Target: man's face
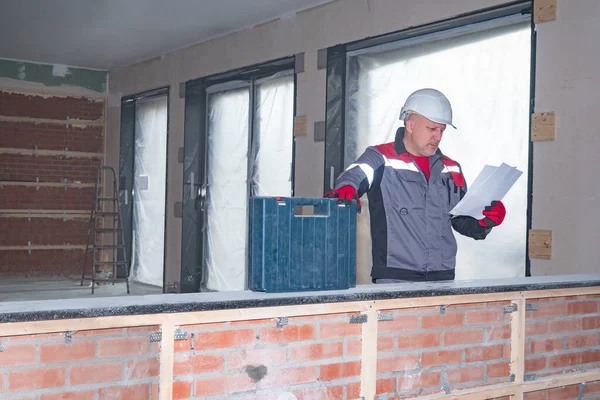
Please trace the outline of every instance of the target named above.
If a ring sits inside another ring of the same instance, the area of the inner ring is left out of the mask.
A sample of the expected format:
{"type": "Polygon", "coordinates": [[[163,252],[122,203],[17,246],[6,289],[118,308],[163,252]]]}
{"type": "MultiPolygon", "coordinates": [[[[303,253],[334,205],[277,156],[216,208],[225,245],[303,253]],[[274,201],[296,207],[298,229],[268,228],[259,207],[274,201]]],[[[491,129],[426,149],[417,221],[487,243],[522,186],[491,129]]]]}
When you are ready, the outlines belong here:
{"type": "Polygon", "coordinates": [[[433,122],[422,116],[417,114],[411,114],[405,125],[405,148],[412,154],[418,156],[431,156],[435,154],[447,125],[433,122]]]}

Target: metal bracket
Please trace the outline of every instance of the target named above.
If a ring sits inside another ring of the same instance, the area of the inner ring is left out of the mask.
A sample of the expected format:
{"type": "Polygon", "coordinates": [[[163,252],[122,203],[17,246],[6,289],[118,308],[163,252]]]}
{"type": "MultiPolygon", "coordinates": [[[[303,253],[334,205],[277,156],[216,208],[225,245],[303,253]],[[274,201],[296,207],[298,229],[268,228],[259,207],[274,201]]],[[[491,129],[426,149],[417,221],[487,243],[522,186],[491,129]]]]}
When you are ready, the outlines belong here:
{"type": "Polygon", "coordinates": [[[349,321],[350,324],[360,324],[365,323],[368,321],[368,317],[367,314],[363,314],[359,315],[354,315],[350,316],[349,321]]]}
{"type": "Polygon", "coordinates": [[[524,376],[524,380],[525,382],[530,381],[532,381],[536,379],[536,374],[534,373],[530,373],[532,374],[525,374],[524,376]]]}
{"type": "Polygon", "coordinates": [[[441,375],[442,385],[444,390],[446,394],[450,394],[451,393],[448,375],[446,371],[442,371],[441,375]]]}
{"type": "Polygon", "coordinates": [[[72,335],[78,331],[66,331],[65,334],[65,342],[67,345],[71,345],[72,341],[72,335]]]}
{"type": "Polygon", "coordinates": [[[584,382],[580,384],[580,387],[578,400],[582,400],[585,392],[586,386],[586,382],[584,382]]]}
{"type": "Polygon", "coordinates": [[[380,321],[391,321],[394,319],[393,314],[392,312],[387,312],[383,313],[378,313],[377,320],[380,321]]]}
{"type": "Polygon", "coordinates": [[[504,307],[504,313],[509,313],[518,311],[518,307],[517,304],[512,304],[504,307]]]}
{"type": "Polygon", "coordinates": [[[526,310],[531,311],[537,311],[538,309],[538,304],[534,303],[527,303],[526,306],[526,310]]]}
{"type": "MultiPolygon", "coordinates": [[[[174,340],[177,341],[186,340],[188,336],[188,332],[177,328],[174,333],[174,340]]],[[[158,332],[153,332],[149,334],[149,341],[150,343],[155,342],[160,342],[162,338],[162,332],[160,331],[156,331],[158,332]]]]}
{"type": "Polygon", "coordinates": [[[440,305],[440,313],[441,315],[445,315],[446,313],[446,307],[448,306],[444,305],[440,305]]]}
{"type": "Polygon", "coordinates": [[[510,382],[515,382],[516,380],[516,376],[515,374],[511,374],[509,378],[510,380],[510,382]]]}
{"type": "Polygon", "coordinates": [[[1,341],[0,344],[0,352],[3,352],[3,345],[1,341]]]}
{"type": "Polygon", "coordinates": [[[158,342],[161,340],[162,336],[162,332],[158,331],[156,332],[154,332],[150,333],[149,337],[149,341],[150,343],[154,342],[158,342]]]}
{"type": "Polygon", "coordinates": [[[276,326],[277,328],[281,328],[289,324],[289,318],[287,317],[277,317],[276,320],[276,326]]]}
{"type": "Polygon", "coordinates": [[[174,340],[176,341],[187,340],[188,334],[188,332],[177,328],[175,331],[174,336],[174,340]]]}

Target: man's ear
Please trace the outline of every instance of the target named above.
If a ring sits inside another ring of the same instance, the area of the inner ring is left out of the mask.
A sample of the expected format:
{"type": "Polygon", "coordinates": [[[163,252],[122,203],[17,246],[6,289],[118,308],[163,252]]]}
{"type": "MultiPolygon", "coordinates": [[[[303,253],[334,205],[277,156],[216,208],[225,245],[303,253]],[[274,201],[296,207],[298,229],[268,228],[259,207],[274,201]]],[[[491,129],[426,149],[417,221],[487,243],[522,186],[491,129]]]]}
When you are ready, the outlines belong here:
{"type": "Polygon", "coordinates": [[[405,122],[405,130],[411,134],[414,127],[414,120],[411,119],[413,118],[408,118],[405,122]]]}

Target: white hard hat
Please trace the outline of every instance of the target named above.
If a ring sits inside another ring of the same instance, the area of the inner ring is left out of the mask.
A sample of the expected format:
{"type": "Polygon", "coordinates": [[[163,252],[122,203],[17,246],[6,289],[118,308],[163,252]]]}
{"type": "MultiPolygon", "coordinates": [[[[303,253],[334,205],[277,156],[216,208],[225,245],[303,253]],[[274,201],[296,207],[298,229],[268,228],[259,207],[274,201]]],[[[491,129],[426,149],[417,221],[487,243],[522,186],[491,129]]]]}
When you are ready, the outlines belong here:
{"type": "Polygon", "coordinates": [[[426,88],[415,91],[407,98],[405,103],[400,112],[400,119],[404,120],[408,113],[413,112],[421,115],[434,122],[451,126],[456,128],[452,123],[452,110],[450,102],[443,93],[435,89],[426,88]]]}

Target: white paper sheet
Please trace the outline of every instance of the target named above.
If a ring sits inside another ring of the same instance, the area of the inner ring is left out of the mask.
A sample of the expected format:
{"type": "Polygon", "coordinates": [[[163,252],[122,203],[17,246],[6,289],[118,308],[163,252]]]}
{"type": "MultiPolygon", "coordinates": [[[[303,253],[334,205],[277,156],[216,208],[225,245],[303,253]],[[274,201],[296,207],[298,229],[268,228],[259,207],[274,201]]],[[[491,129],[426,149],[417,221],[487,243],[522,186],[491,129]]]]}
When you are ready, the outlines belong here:
{"type": "Polygon", "coordinates": [[[449,213],[456,216],[461,215],[470,216],[477,219],[485,218],[482,212],[486,206],[490,205],[493,200],[502,200],[521,175],[522,171],[510,166],[503,162],[499,167],[485,165],[477,177],[470,186],[466,194],[463,198],[449,213]]]}

